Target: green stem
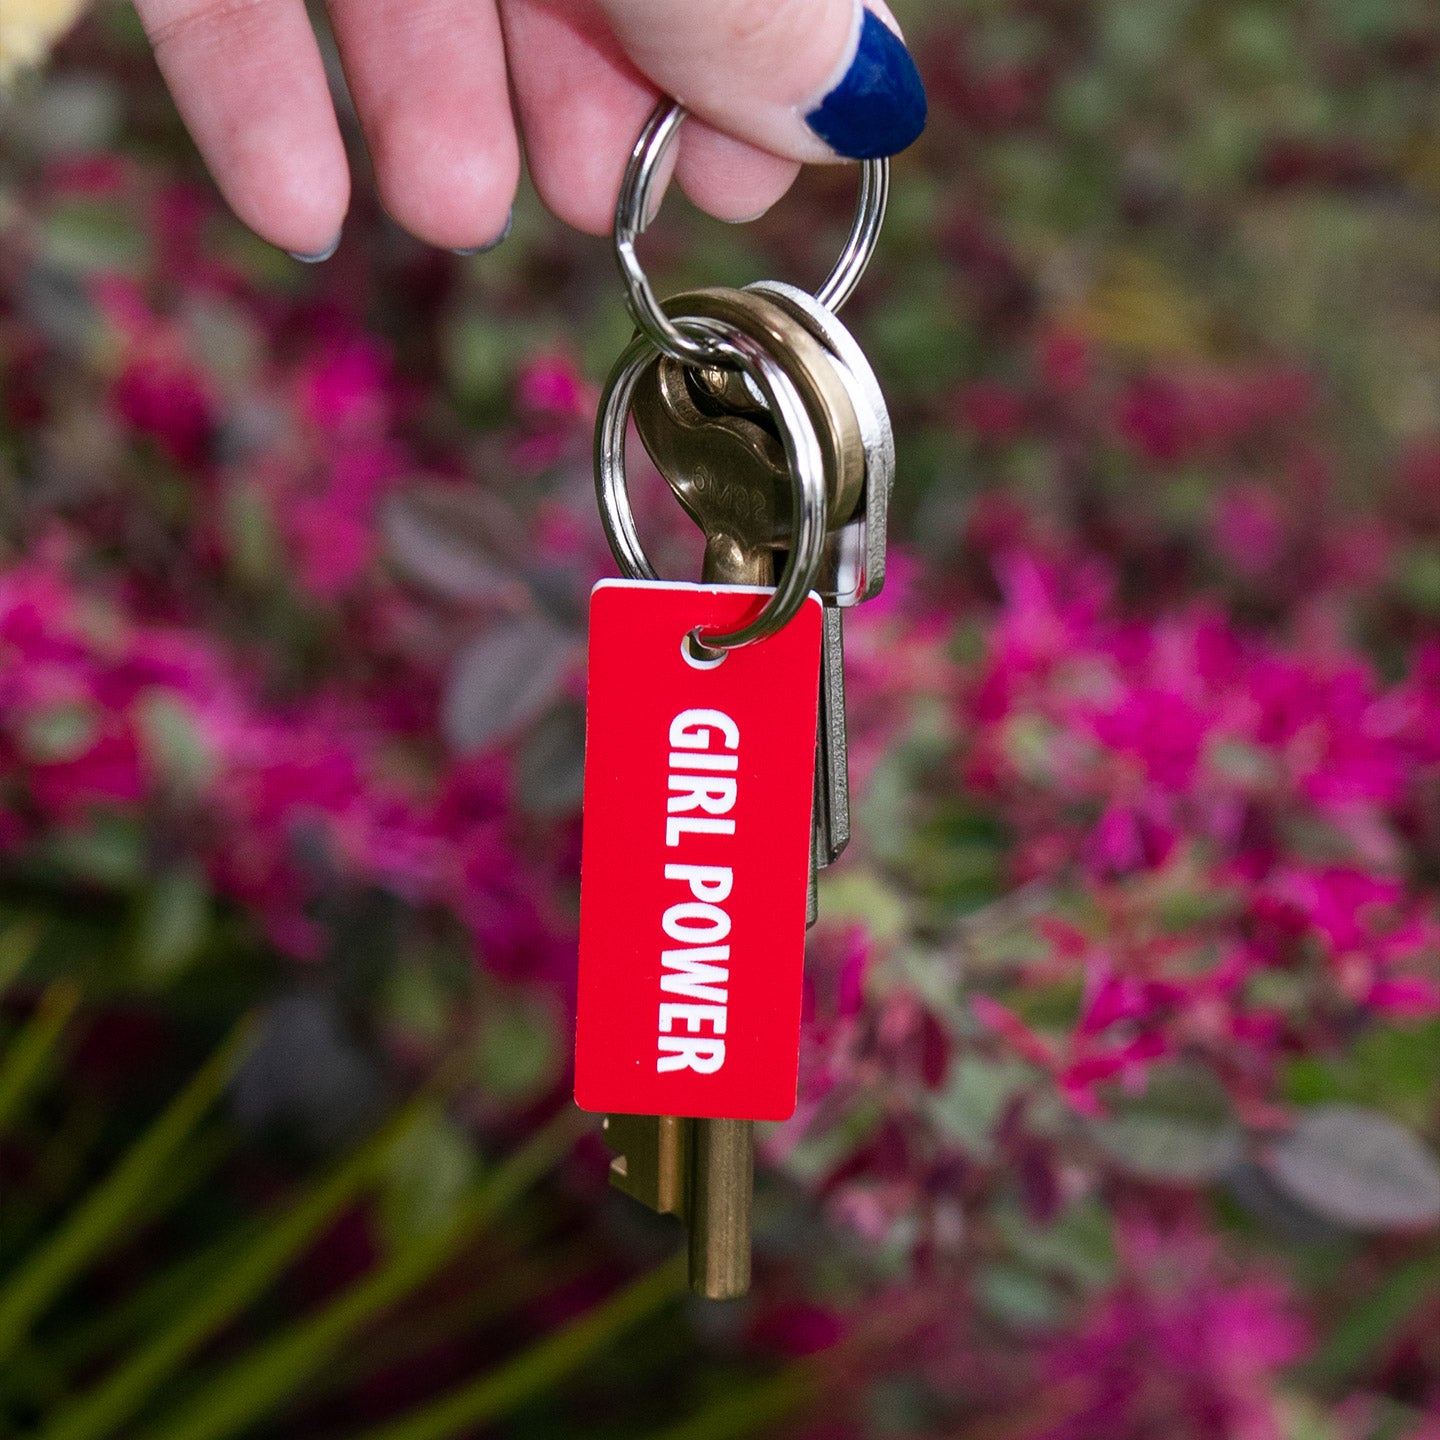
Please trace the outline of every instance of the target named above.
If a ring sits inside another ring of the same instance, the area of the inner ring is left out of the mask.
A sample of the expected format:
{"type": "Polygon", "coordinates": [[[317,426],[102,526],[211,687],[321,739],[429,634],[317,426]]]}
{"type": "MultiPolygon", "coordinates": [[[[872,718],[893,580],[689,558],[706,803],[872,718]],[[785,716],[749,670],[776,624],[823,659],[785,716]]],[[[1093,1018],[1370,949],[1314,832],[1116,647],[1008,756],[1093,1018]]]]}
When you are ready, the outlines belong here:
{"type": "Polygon", "coordinates": [[[220,1048],[85,1201],[9,1280],[0,1296],[0,1359],[5,1359],[28,1334],[32,1323],[75,1277],[129,1221],[144,1198],[225,1087],[252,1031],[248,1021],[242,1021],[220,1048]]]}
{"type": "Polygon", "coordinates": [[[81,1000],[81,988],[70,979],[59,979],[49,984],[42,993],[34,1013],[7,1049],[0,1071],[0,1133],[4,1130],[28,1099],[53,1056],[60,1036],[81,1000]]]}
{"type": "Polygon", "coordinates": [[[680,1255],[646,1275],[625,1290],[497,1369],[400,1419],[362,1433],[358,1440],[447,1440],[489,1422],[572,1373],[622,1333],[681,1294],[686,1286],[685,1256],[680,1255]]]}
{"type": "Polygon", "coordinates": [[[154,1429],[145,1432],[144,1440],[217,1440],[250,1430],[258,1418],[285,1400],[365,1324],[429,1279],[472,1233],[521,1194],[569,1150],[585,1117],[565,1110],[482,1181],[451,1223],[401,1248],[327,1306],[225,1368],[154,1429]]]}

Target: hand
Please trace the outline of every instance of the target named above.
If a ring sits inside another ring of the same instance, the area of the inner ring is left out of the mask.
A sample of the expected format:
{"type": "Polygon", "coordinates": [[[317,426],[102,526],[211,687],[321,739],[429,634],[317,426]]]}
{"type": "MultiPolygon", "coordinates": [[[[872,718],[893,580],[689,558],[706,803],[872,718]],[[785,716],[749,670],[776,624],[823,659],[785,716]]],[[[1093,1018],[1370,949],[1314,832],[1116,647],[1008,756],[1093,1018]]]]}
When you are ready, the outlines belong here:
{"type": "MultiPolygon", "coordinates": [[[[555,215],[589,233],[608,233],[625,159],[658,93],[681,96],[692,113],[676,151],[675,172],[683,189],[701,207],[724,220],[752,219],[786,192],[801,163],[893,153],[911,142],[923,127],[926,101],[918,75],[885,10],[861,10],[859,0],[327,0],[348,83],[373,159],[380,195],[389,215],[425,241],[462,251],[487,248],[506,233],[520,168],[519,124],[534,185],[555,215]]],[[[135,0],[159,63],[183,118],[230,205],[262,236],[300,258],[325,259],[338,241],[349,197],[348,166],[318,47],[301,0],[135,0]]]]}

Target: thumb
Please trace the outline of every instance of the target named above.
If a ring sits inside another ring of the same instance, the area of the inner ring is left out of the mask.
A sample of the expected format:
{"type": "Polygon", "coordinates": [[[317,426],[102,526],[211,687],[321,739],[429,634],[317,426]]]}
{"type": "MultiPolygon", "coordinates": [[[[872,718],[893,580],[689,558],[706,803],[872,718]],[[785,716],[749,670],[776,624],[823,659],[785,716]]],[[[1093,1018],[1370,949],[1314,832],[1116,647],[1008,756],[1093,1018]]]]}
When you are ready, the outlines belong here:
{"type": "Polygon", "coordinates": [[[635,65],[661,89],[716,128],[779,155],[799,161],[870,158],[894,154],[910,144],[924,127],[927,103],[919,74],[886,9],[862,7],[861,0],[598,0],[619,41],[635,65]]]}

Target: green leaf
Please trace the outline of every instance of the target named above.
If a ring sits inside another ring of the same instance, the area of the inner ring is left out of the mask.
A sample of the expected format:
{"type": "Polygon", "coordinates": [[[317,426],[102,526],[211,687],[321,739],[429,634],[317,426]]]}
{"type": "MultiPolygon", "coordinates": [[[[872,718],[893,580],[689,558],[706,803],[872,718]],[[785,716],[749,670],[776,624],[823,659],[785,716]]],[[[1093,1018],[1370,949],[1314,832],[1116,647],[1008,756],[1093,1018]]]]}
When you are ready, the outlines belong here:
{"type": "Polygon", "coordinates": [[[1021,1061],[1011,1060],[994,1061],[968,1054],[952,1065],[944,1088],[931,1097],[931,1115],[944,1134],[978,1158],[989,1158],[993,1151],[993,1131],[1007,1103],[1033,1081],[1033,1071],[1021,1061]]]}
{"type": "Polygon", "coordinates": [[[0,933],[0,998],[19,977],[38,949],[42,933],[41,923],[35,918],[23,918],[13,922],[0,933]]]}
{"type": "Polygon", "coordinates": [[[215,763],[210,747],[191,710],[177,698],[155,690],[143,698],[139,707],[140,726],[147,756],[170,788],[181,797],[192,798],[202,793],[209,785],[214,775],[215,763]]]}
{"type": "Polygon", "coordinates": [[[90,1191],[82,1205],[62,1222],[53,1235],[17,1270],[0,1293],[0,1360],[12,1352],[28,1333],[32,1323],[93,1258],[122,1230],[213,1103],[223,1091],[250,1038],[250,1021],[244,1019],[164,1112],[130,1148],[106,1178],[90,1191]]]}
{"type": "Polygon", "coordinates": [[[42,241],[46,262],[59,269],[89,274],[104,271],[135,273],[145,260],[148,246],[145,237],[117,205],[76,199],[53,207],[42,241]]]}
{"type": "Polygon", "coordinates": [[[1213,1072],[1199,1064],[1171,1063],[1153,1070],[1141,1097],[1119,1099],[1111,1116],[1088,1123],[1087,1131],[1099,1148],[1123,1169],[1142,1178],[1164,1183],[1199,1184],[1219,1178],[1241,1155],[1242,1134],[1232,1117],[1229,1097],[1213,1072]]]}
{"type": "Polygon", "coordinates": [[[1397,584],[1405,600],[1423,613],[1432,616],[1440,615],[1440,552],[1431,544],[1414,546],[1400,553],[1394,563],[1397,584]]]}
{"type": "Polygon", "coordinates": [[[1104,1205],[1092,1197],[1067,1207],[1049,1226],[1032,1223],[1019,1206],[995,1209],[990,1218],[997,1232],[1004,1238],[1017,1258],[1029,1268],[1090,1289],[1108,1284],[1114,1277],[1116,1262],[1112,1217],[1104,1205]]]}
{"type": "Polygon", "coordinates": [[[115,889],[131,889],[142,883],[145,875],[146,838],[143,828],[135,818],[115,815],[95,815],[83,828],[55,836],[45,853],[51,862],[80,881],[115,889]]]}
{"type": "Polygon", "coordinates": [[[909,913],[904,898],[873,871],[857,868],[846,871],[825,870],[819,879],[821,912],[827,920],[839,923],[861,921],[878,943],[901,940],[909,931],[909,913]]]}
{"type": "Polygon", "coordinates": [[[476,1157],[469,1137],[441,1112],[432,1112],[422,1121],[411,1126],[389,1155],[381,1212],[391,1243],[401,1245],[453,1221],[476,1169],[476,1157]]]}
{"type": "Polygon", "coordinates": [[[475,1055],[475,1076],[487,1095],[514,1100],[536,1095],[553,1081],[560,1063],[562,1046],[555,1015],[540,1003],[519,993],[495,992],[482,1020],[475,1055]]]}
{"type": "Polygon", "coordinates": [[[133,952],[137,968],[143,979],[158,983],[168,982],[181,973],[199,954],[207,936],[211,917],[209,884],[198,866],[179,865],[163,873],[142,893],[133,940],[133,952]]]}
{"type": "MultiPolygon", "coordinates": [[[[176,1294],[176,1308],[136,1349],[70,1407],[57,1414],[36,1440],[100,1440],[116,1433],[148,1397],[224,1325],[256,1298],[377,1173],[388,1156],[414,1129],[435,1118],[435,1099],[428,1090],[401,1110],[372,1139],[311,1186],[283,1213],[257,1228],[253,1236],[200,1283],[176,1294]]],[[[185,1277],[190,1276],[190,1261],[175,1268],[185,1277]]]]}
{"type": "Polygon", "coordinates": [[[1340,1057],[1329,1059],[1316,1056],[1297,1057],[1286,1070],[1285,1095],[1292,1103],[1304,1106],[1326,1101],[1342,1101],[1377,1108],[1417,1127],[1427,1125],[1433,1112],[1433,1097],[1440,1084],[1440,1020],[1403,1028],[1378,1024],[1363,1033],[1340,1057]]]}
{"type": "Polygon", "coordinates": [[[84,754],[93,744],[97,735],[97,720],[91,708],[83,703],[56,705],[27,717],[23,724],[20,738],[27,759],[37,764],[58,763],[73,760],[84,754]]]}
{"type": "Polygon", "coordinates": [[[1091,1123],[1090,1136],[1109,1158],[1131,1174],[1153,1181],[1186,1184],[1200,1184],[1220,1178],[1241,1153],[1241,1133],[1236,1125],[1216,1124],[1170,1115],[1134,1111],[1091,1123]]]}
{"type": "Polygon", "coordinates": [[[743,1385],[726,1386],[715,1399],[695,1414],[648,1436],[645,1440],[735,1440],[769,1433],[776,1423],[805,1404],[820,1384],[814,1360],[807,1360],[789,1366],[767,1380],[743,1385]]]}
{"type": "Polygon", "coordinates": [[[678,1255],[621,1292],[494,1371],[397,1421],[362,1432],[357,1440],[443,1440],[467,1434],[513,1409],[581,1368],[630,1327],[683,1294],[686,1283],[685,1256],[678,1255]]]}
{"type": "Polygon", "coordinates": [[[1341,1391],[1375,1362],[1409,1322],[1432,1304],[1440,1278],[1440,1256],[1432,1254],[1417,1258],[1385,1275],[1374,1291],[1359,1300],[1350,1297],[1334,1329],[1305,1366],[1306,1377],[1330,1390],[1341,1391]]]}
{"type": "Polygon", "coordinates": [[[1433,1227],[1440,1219],[1440,1163],[1406,1130],[1383,1114],[1356,1106],[1330,1103],[1304,1111],[1293,1129],[1273,1145],[1261,1161],[1266,1172],[1279,1188],[1325,1219],[1359,1230],[1403,1230],[1433,1227]]]}
{"type": "Polygon", "coordinates": [[[82,998],[80,987],[70,980],[62,978],[53,982],[43,991],[32,1015],[18,1035],[9,1042],[0,1061],[0,1134],[19,1111],[38,1082],[43,1078],[54,1055],[59,1038],[82,998]]]}
{"type": "Polygon", "coordinates": [[[235,1360],[192,1393],[172,1414],[144,1433],[143,1440],[216,1440],[251,1431],[255,1421],[285,1401],[367,1323],[428,1280],[473,1233],[512,1202],[568,1150],[584,1121],[575,1111],[564,1111],[474,1186],[451,1223],[399,1249],[328,1304],[235,1360]]]}
{"type": "Polygon", "coordinates": [[[409,1035],[434,1043],[448,1031],[451,1012],[446,991],[433,972],[431,964],[425,958],[413,957],[394,968],[386,981],[382,1008],[387,1019],[409,1035]]]}
{"type": "Polygon", "coordinates": [[[494,314],[487,308],[457,310],[442,329],[440,339],[444,369],[452,391],[461,403],[468,406],[496,407],[504,400],[513,382],[515,369],[521,350],[510,327],[496,324],[494,314]]]}
{"type": "Polygon", "coordinates": [[[241,583],[253,588],[264,586],[279,571],[281,550],[269,501],[257,485],[235,481],[227,487],[222,496],[222,519],[230,568],[241,583]]]}
{"type": "Polygon", "coordinates": [[[1005,1264],[992,1264],[984,1267],[976,1276],[976,1297],[983,1310],[1004,1324],[1023,1329],[1049,1328],[1058,1320],[1061,1310],[1060,1296],[1051,1281],[1020,1266],[1005,1264]]]}
{"type": "Polygon", "coordinates": [[[578,811],[583,791],[585,720],[583,706],[563,701],[540,721],[526,738],[518,758],[516,777],[521,805],[532,814],[547,817],[571,814],[578,811]]]}

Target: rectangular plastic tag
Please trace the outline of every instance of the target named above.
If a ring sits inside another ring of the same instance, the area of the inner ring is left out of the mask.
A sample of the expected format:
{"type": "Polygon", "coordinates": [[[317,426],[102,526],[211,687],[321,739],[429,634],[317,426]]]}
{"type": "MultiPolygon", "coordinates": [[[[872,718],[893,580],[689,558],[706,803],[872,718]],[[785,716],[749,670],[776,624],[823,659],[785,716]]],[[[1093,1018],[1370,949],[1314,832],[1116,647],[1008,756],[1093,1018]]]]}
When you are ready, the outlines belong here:
{"type": "Polygon", "coordinates": [[[576,1103],[589,1111],[782,1121],[795,1108],[808,868],[810,853],[822,613],[816,596],[778,634],[709,663],[692,660],[684,646],[689,631],[733,629],[753,617],[769,592],[751,588],[602,580],[591,598],[576,1054],[576,1103]]]}

